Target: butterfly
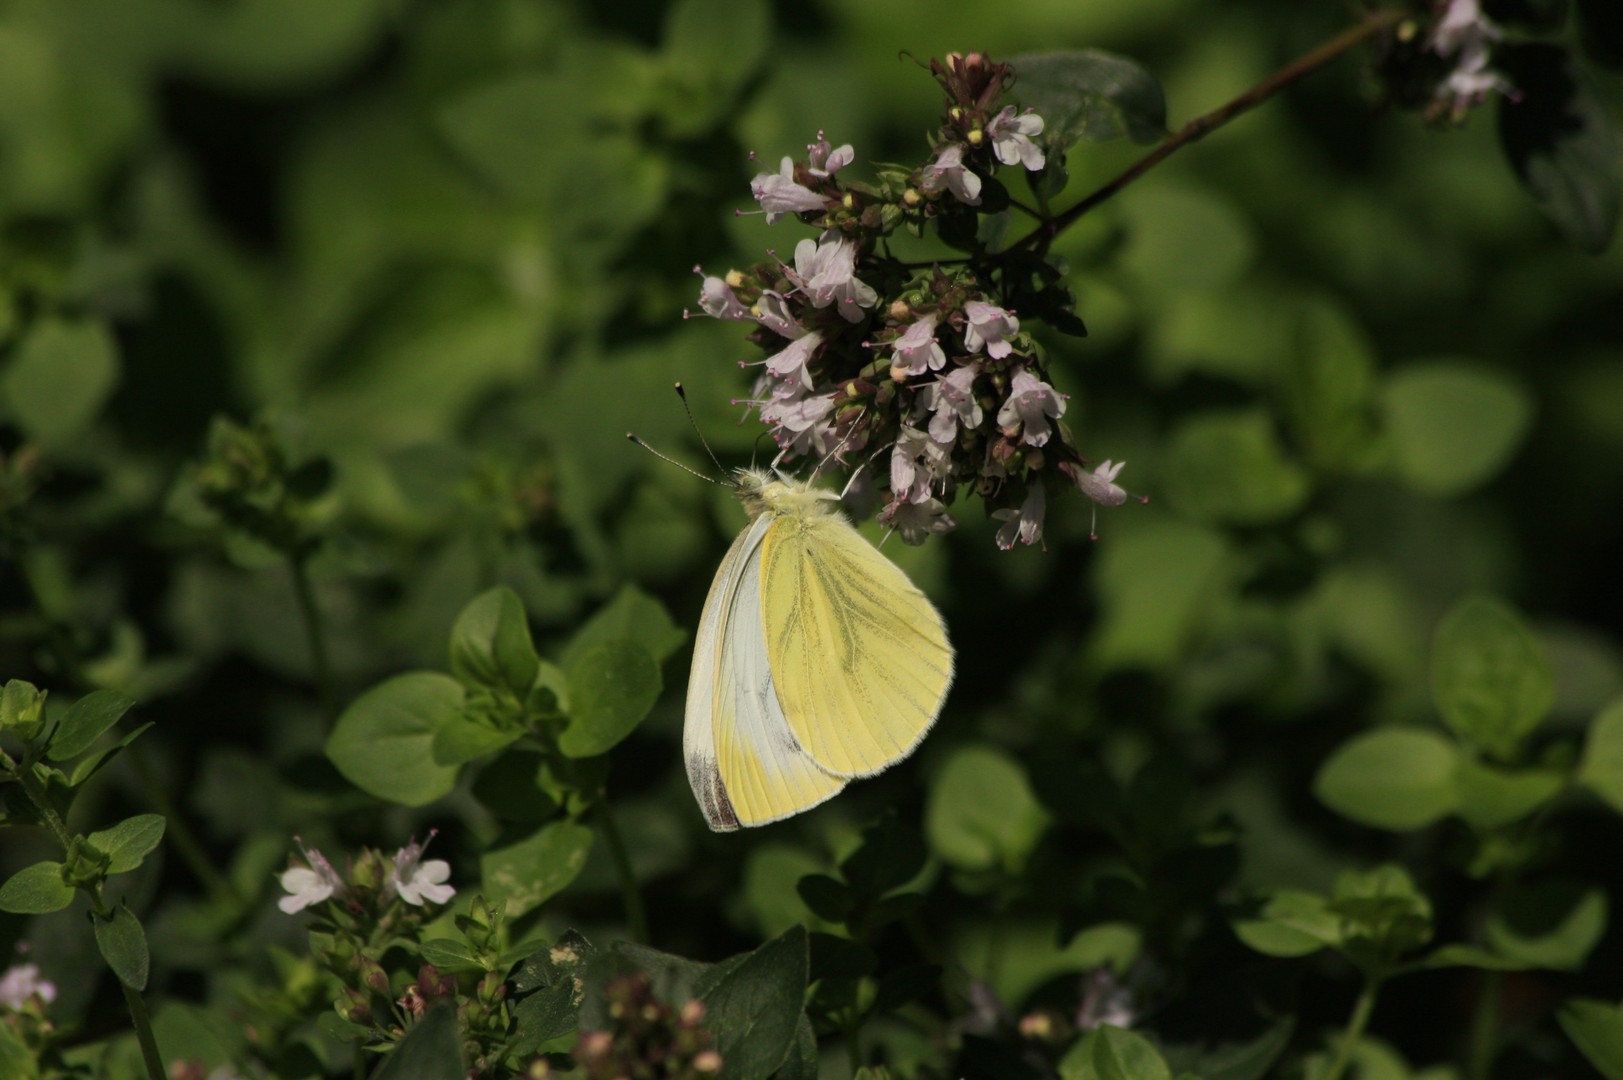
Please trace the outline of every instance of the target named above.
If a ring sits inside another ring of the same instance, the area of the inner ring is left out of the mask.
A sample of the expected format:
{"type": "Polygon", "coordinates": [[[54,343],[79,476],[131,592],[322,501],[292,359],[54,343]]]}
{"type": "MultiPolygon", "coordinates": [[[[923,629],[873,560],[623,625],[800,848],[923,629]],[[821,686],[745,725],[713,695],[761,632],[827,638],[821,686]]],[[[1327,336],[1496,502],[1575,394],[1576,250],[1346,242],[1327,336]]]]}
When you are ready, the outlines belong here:
{"type": "Polygon", "coordinates": [[[711,587],[701,617],[689,683],[683,745],[690,786],[712,830],[724,831],[776,821],[816,806],[838,793],[849,780],[874,775],[911,754],[939,715],[953,675],[954,654],[940,615],[920,590],[836,510],[837,495],[759,470],[739,470],[736,490],[752,521],[729,548],[711,587]]]}

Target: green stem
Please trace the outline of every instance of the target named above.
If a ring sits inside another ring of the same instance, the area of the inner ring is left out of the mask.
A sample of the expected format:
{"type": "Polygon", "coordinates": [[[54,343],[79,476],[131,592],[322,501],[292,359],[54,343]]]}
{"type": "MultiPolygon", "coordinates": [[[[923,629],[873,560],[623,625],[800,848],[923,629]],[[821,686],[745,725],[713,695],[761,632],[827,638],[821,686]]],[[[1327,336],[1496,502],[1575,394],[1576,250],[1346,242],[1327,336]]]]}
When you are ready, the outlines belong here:
{"type": "Polygon", "coordinates": [[[650,939],[648,924],[642,898],[637,887],[623,839],[605,802],[599,801],[596,811],[620,885],[626,918],[632,939],[637,943],[648,944],[650,939]]]}
{"type": "Polygon", "coordinates": [[[1496,1051],[1503,973],[1496,970],[1484,971],[1481,987],[1476,1000],[1470,1035],[1466,1073],[1467,1080],[1488,1080],[1496,1051]]]}
{"type": "Polygon", "coordinates": [[[139,1045],[149,1080],[166,1080],[167,1076],[152,1030],[150,1019],[144,1001],[139,993],[121,982],[121,986],[139,1045]]]}
{"type": "Polygon", "coordinates": [[[359,1040],[352,1044],[353,1050],[352,1062],[354,1080],[365,1080],[368,1072],[366,1055],[363,1045],[359,1040]]]}
{"type": "Polygon", "coordinates": [[[297,600],[309,644],[314,669],[318,695],[323,711],[330,721],[335,719],[334,698],[330,664],[320,612],[316,604],[305,557],[290,553],[289,560],[297,600]]]}
{"type": "Polygon", "coordinates": [[[860,1017],[854,1005],[848,1012],[842,1025],[846,1039],[848,1062],[853,1077],[863,1066],[860,1044],[860,1017]]]}
{"type": "Polygon", "coordinates": [[[1011,246],[1011,250],[1031,248],[1043,253],[1057,235],[1087,213],[1112,197],[1182,147],[1196,141],[1271,97],[1280,90],[1323,67],[1366,40],[1410,17],[1407,11],[1395,9],[1370,14],[1360,23],[1299,58],[1231,101],[1190,121],[1129,168],[1067,210],[1011,246]]]}
{"type": "Polygon", "coordinates": [[[1334,1057],[1328,1071],[1323,1075],[1322,1080],[1339,1080],[1349,1063],[1353,1049],[1361,1039],[1370,1019],[1381,980],[1378,976],[1366,972],[1363,985],[1347,1024],[1338,1040],[1334,1057]]]}
{"type": "Polygon", "coordinates": [[[63,821],[51,805],[45,788],[33,774],[31,766],[14,760],[0,749],[0,766],[12,775],[39,812],[43,822],[66,852],[71,848],[73,838],[63,821]]]}

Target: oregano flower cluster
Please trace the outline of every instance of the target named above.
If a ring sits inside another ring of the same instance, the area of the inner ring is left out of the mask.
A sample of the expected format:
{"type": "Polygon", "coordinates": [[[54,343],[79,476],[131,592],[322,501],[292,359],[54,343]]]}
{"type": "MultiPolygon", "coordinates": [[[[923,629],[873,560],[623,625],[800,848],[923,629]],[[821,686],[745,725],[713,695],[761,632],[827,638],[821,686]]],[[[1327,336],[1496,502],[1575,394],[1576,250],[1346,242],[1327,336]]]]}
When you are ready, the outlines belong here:
{"type": "Polygon", "coordinates": [[[1121,465],[1107,461],[1089,469],[1063,423],[1068,398],[1052,384],[1039,347],[1022,321],[1027,301],[1062,330],[1084,332],[1052,267],[1033,274],[1034,257],[1012,247],[996,252],[978,238],[984,221],[1014,205],[997,174],[1012,169],[1036,178],[1049,166],[1042,116],[1003,102],[1014,81],[1014,68],[973,53],[930,62],[929,69],[946,93],[945,112],[928,157],[918,167],[880,166],[876,184],[847,179],[856,152],[819,134],[801,159],[784,157],[776,170],[755,176],[751,191],[769,224],[791,217],[819,232],[796,242],[790,260],[772,259],[704,279],[698,305],[707,316],[753,324],[749,338],[765,352],[747,404],[767,424],[784,460],[800,458],[862,470],[862,480],[881,495],[878,520],[913,545],[956,527],[948,508],[965,488],[981,497],[1000,526],[996,540],[1001,547],[1040,543],[1048,493],[1071,486],[1104,505],[1121,505],[1127,494],[1114,482],[1121,465]],[[890,238],[900,228],[920,237],[931,227],[968,257],[929,264],[905,263],[891,251],[890,238]]]}

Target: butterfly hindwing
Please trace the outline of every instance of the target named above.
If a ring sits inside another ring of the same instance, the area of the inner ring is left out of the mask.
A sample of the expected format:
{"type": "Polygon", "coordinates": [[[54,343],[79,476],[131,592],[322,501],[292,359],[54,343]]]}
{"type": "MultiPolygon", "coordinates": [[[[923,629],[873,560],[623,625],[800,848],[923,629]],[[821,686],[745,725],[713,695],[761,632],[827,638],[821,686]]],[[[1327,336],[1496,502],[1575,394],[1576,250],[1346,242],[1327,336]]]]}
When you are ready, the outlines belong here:
{"type": "Polygon", "coordinates": [[[870,776],[906,756],[922,739],[938,715],[952,678],[954,655],[938,612],[906,576],[840,516],[827,513],[778,516],[762,539],[760,555],[766,661],[775,682],[782,714],[799,745],[820,768],[841,777],[870,776]]]}

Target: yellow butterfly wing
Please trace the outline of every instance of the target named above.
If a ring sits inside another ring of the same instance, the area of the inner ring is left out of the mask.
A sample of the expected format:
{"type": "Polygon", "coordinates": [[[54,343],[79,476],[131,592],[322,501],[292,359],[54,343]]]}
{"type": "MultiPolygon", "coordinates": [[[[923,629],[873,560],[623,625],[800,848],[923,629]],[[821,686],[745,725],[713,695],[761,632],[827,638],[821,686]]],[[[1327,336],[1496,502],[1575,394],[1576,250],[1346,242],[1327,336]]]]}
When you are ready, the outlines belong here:
{"type": "Polygon", "coordinates": [[[761,575],[762,540],[776,519],[773,515],[760,516],[736,539],[718,571],[703,609],[690,676],[684,727],[684,755],[691,786],[710,827],[720,832],[782,819],[821,803],[842,790],[846,781],[821,769],[801,750],[786,720],[776,689],[762,628],[761,575]]]}
{"type": "Polygon", "coordinates": [[[762,539],[760,552],[762,611],[767,660],[786,722],[799,746],[821,768],[840,777],[871,776],[911,753],[938,716],[952,679],[954,655],[939,613],[909,578],[838,515],[827,511],[776,514],[762,539]]]}

